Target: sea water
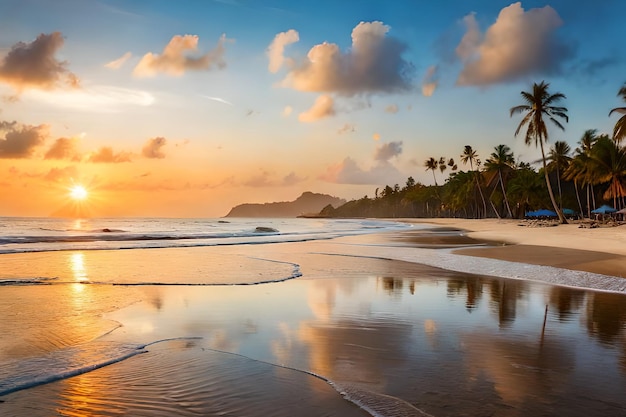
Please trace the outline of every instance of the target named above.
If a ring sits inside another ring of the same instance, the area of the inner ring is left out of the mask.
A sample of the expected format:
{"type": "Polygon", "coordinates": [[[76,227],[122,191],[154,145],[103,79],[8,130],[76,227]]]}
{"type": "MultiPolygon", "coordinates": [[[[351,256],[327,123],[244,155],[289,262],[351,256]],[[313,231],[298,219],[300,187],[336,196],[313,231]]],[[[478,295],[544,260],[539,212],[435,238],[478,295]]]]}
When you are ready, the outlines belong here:
{"type": "MultiPolygon", "coordinates": [[[[191,219],[108,219],[77,222],[55,219],[3,219],[4,254],[0,255],[0,312],[5,319],[0,326],[0,414],[5,415],[218,415],[425,415],[623,415],[626,409],[623,393],[626,389],[626,298],[619,293],[589,291],[528,281],[558,281],[573,276],[568,271],[456,256],[444,250],[421,249],[351,237],[373,232],[413,230],[424,226],[367,220],[257,219],[191,219]],[[46,328],[63,329],[54,335],[46,328]],[[427,267],[393,259],[432,265],[427,267]]],[[[611,277],[601,277],[600,286],[611,282],[611,277]]]]}

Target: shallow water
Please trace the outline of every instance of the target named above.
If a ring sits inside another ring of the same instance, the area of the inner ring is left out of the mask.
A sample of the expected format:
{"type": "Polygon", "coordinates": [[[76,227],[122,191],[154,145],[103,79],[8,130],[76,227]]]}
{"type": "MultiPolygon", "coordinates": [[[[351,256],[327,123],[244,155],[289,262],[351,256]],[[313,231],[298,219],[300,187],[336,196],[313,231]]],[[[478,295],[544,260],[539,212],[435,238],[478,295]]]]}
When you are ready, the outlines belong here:
{"type": "MultiPolygon", "coordinates": [[[[86,286],[91,290],[126,288],[142,301],[105,314],[106,323],[118,322],[122,325],[96,343],[132,343],[141,345],[169,338],[183,339],[149,345],[144,353],[91,372],[4,396],[0,407],[16,415],[47,415],[53,409],[64,415],[289,415],[295,413],[307,415],[362,415],[363,411],[339,395],[338,390],[377,415],[418,415],[418,409],[435,416],[484,415],[508,416],[545,415],[591,416],[623,415],[626,411],[626,298],[622,295],[568,289],[539,284],[451,272],[404,262],[294,251],[293,246],[273,247],[277,259],[289,258],[301,267],[303,276],[294,280],[253,286],[160,286],[134,287],[86,286]],[[548,308],[545,329],[543,323],[546,304],[548,308]]],[[[33,287],[13,287],[28,293],[33,287]]],[[[85,362],[96,361],[86,354],[85,362]]]]}
{"type": "MultiPolygon", "coordinates": [[[[526,416],[531,415],[606,416],[626,414],[626,296],[446,270],[386,258],[407,257],[458,269],[493,271],[496,265],[491,261],[457,256],[438,250],[414,249],[364,236],[330,241],[227,247],[177,248],[112,251],[73,251],[3,255],[0,273],[29,285],[4,285],[0,294],[0,333],[0,386],[0,415],[235,415],[239,416],[340,415],[526,416]]],[[[513,275],[550,274],[554,269],[524,268],[513,275]]]]}

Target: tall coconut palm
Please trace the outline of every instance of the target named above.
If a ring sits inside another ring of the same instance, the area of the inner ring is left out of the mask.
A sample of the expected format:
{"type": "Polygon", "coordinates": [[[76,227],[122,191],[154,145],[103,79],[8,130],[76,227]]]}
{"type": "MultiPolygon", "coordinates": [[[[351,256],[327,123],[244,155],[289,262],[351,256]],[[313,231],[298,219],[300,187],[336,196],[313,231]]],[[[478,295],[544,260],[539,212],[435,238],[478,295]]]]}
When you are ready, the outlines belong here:
{"type": "MultiPolygon", "coordinates": [[[[478,155],[476,151],[469,145],[465,145],[464,149],[463,154],[460,155],[461,161],[465,166],[469,161],[471,171],[474,172],[473,167],[474,162],[478,162],[478,155]]],[[[475,175],[476,185],[479,191],[483,205],[483,214],[486,218],[487,212],[486,202],[482,190],[479,179],[479,174],[478,170],[473,174],[475,175]]]]}
{"type": "MultiPolygon", "coordinates": [[[[617,107],[612,109],[609,113],[609,117],[615,112],[622,114],[624,114],[616,123],[614,127],[613,140],[619,144],[626,136],[626,107],[617,107]]],[[[621,96],[622,100],[626,102],[626,82],[620,89],[617,96],[621,96]]]]}
{"type": "Polygon", "coordinates": [[[520,93],[525,103],[521,105],[515,106],[510,109],[510,116],[520,113],[526,113],[515,131],[515,136],[517,136],[523,127],[527,126],[525,141],[526,145],[530,145],[534,140],[535,146],[539,145],[541,150],[545,179],[552,204],[562,224],[566,224],[567,222],[562,212],[557,205],[552,188],[550,184],[544,149],[544,143],[548,141],[548,130],[544,120],[544,116],[548,118],[555,126],[562,130],[566,130],[557,117],[568,122],[567,108],[555,105],[567,97],[561,93],[550,94],[548,90],[550,84],[543,81],[540,84],[534,83],[532,92],[527,92],[523,91],[520,93]]]}
{"type": "Polygon", "coordinates": [[[439,165],[439,160],[436,159],[432,157],[428,158],[424,163],[425,168],[426,166],[426,171],[431,170],[433,174],[433,177],[436,188],[438,185],[436,180],[435,171],[438,169],[439,165]]]}
{"type": "Polygon", "coordinates": [[[484,166],[486,172],[493,173],[492,180],[489,182],[493,182],[493,178],[497,178],[494,185],[494,192],[499,182],[504,200],[509,215],[512,219],[512,213],[506,193],[504,176],[514,169],[515,164],[514,155],[510,148],[507,145],[501,144],[494,148],[494,152],[490,156],[485,162],[484,166]]]}
{"type": "Polygon", "coordinates": [[[570,155],[571,148],[567,142],[561,141],[557,141],[550,149],[546,158],[550,161],[547,166],[549,171],[556,171],[559,196],[559,206],[562,211],[562,198],[561,175],[568,167],[572,159],[570,155]]]}
{"type": "Polygon", "coordinates": [[[606,135],[602,135],[598,139],[591,153],[591,165],[594,176],[594,182],[597,184],[609,184],[603,196],[604,200],[612,198],[614,207],[619,208],[624,205],[624,197],[626,197],[626,148],[620,146],[606,135]]]}
{"type": "MultiPolygon", "coordinates": [[[[593,205],[595,208],[595,194],[593,191],[593,174],[591,170],[591,153],[594,146],[598,139],[596,128],[585,131],[578,143],[579,145],[575,150],[575,155],[565,173],[564,178],[568,180],[573,180],[576,186],[577,196],[579,200],[579,206],[581,206],[577,185],[579,183],[586,188],[587,212],[587,216],[591,218],[591,211],[592,203],[589,198],[593,198],[593,205]]],[[[582,207],[580,208],[582,214],[582,207]]]]}

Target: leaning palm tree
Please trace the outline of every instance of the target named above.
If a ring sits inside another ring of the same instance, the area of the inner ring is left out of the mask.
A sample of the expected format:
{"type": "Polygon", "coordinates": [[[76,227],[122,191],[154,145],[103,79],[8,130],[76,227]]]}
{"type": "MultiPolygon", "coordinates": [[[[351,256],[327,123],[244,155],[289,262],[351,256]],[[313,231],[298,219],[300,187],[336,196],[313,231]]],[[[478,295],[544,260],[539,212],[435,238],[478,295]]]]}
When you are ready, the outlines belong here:
{"type": "Polygon", "coordinates": [[[532,93],[523,91],[522,90],[521,95],[525,103],[521,105],[515,106],[510,109],[510,116],[519,113],[526,113],[515,131],[515,136],[517,136],[523,127],[527,126],[525,141],[526,145],[530,145],[534,140],[535,146],[539,145],[541,150],[545,179],[552,204],[562,224],[566,224],[567,222],[562,212],[557,205],[552,188],[550,184],[544,149],[544,142],[548,142],[548,130],[544,118],[545,115],[555,125],[562,130],[566,130],[557,117],[568,121],[567,108],[563,107],[557,106],[558,102],[566,98],[564,94],[560,93],[550,94],[548,90],[549,84],[543,81],[540,84],[534,83],[532,93]]]}
{"type": "MultiPolygon", "coordinates": [[[[460,155],[462,164],[467,164],[469,161],[471,171],[473,172],[473,166],[474,162],[478,162],[478,155],[476,151],[469,145],[465,145],[464,149],[463,154],[460,155]]],[[[475,174],[476,184],[480,195],[482,200],[484,217],[487,215],[487,210],[486,203],[479,180],[479,173],[477,170],[475,174]]]]}
{"type": "MultiPolygon", "coordinates": [[[[614,141],[619,144],[622,139],[626,137],[626,107],[617,107],[612,109],[609,113],[609,117],[615,112],[619,113],[624,114],[616,123],[614,127],[613,138],[614,141]]],[[[622,96],[622,100],[626,102],[626,83],[619,89],[618,96],[622,96]]]]}
{"type": "Polygon", "coordinates": [[[494,148],[494,152],[490,156],[485,162],[484,166],[485,171],[493,174],[489,182],[493,182],[493,178],[496,178],[493,191],[492,191],[491,195],[493,195],[499,182],[506,207],[510,218],[513,217],[509,202],[506,193],[504,176],[505,176],[513,170],[515,165],[514,155],[510,148],[507,145],[501,144],[494,148]]]}

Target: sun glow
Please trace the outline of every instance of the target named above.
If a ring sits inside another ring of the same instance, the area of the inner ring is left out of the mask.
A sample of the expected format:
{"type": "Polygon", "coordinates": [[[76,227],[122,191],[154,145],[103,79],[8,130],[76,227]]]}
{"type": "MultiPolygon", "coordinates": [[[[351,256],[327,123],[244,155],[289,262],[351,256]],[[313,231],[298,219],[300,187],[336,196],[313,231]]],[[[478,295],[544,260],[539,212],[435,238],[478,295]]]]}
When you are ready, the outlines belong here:
{"type": "Polygon", "coordinates": [[[88,196],[88,192],[84,186],[80,185],[74,185],[70,190],[70,197],[74,200],[85,200],[88,196]]]}

